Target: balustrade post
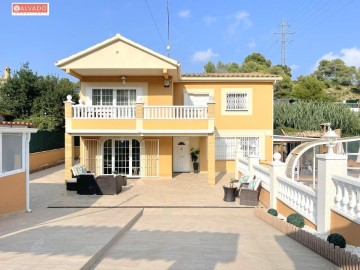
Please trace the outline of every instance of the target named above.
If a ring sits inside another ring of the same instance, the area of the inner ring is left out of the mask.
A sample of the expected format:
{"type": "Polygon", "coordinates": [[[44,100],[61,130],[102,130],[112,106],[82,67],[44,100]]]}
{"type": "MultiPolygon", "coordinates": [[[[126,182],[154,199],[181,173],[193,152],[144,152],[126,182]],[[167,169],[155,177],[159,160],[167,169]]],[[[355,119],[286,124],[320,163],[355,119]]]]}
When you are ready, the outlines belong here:
{"type": "Polygon", "coordinates": [[[347,158],[345,155],[329,154],[319,154],[315,156],[318,158],[318,184],[316,188],[317,196],[317,228],[318,232],[323,233],[330,233],[331,211],[331,207],[335,204],[336,189],[335,185],[332,180],[333,175],[347,176],[347,158]]]}
{"type": "Polygon", "coordinates": [[[235,156],[235,168],[234,177],[235,179],[239,179],[239,170],[240,172],[239,163],[239,158],[243,156],[243,154],[242,150],[241,145],[237,145],[235,156]]]}
{"type": "Polygon", "coordinates": [[[254,170],[253,166],[255,165],[259,165],[259,157],[255,155],[249,155],[248,161],[249,159],[248,165],[248,169],[249,175],[254,175],[254,170]]]}
{"type": "Polygon", "coordinates": [[[144,111],[144,105],[142,97],[138,96],[136,101],[135,108],[136,127],[136,129],[139,131],[143,129],[143,125],[144,111]]]}
{"type": "Polygon", "coordinates": [[[65,100],[64,102],[64,106],[65,126],[65,161],[65,179],[71,179],[71,167],[73,166],[74,156],[74,146],[73,142],[74,140],[72,135],[67,133],[68,129],[71,128],[71,123],[73,115],[72,114],[72,106],[76,103],[72,101],[72,96],[68,94],[66,102],[65,100]]]}
{"type": "Polygon", "coordinates": [[[277,178],[277,176],[284,176],[285,174],[285,163],[281,162],[281,154],[277,152],[273,154],[273,158],[274,160],[270,165],[270,208],[278,209],[277,208],[277,197],[278,193],[279,185],[277,178]]]}

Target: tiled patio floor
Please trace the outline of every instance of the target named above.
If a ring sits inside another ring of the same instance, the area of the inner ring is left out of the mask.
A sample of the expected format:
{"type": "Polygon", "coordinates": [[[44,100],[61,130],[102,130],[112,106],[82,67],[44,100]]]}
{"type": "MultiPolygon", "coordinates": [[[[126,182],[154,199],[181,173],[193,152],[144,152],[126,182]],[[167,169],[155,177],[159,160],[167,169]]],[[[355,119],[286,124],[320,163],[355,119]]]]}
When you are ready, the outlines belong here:
{"type": "Polygon", "coordinates": [[[181,174],[172,179],[129,180],[129,184],[120,195],[96,196],[80,196],[72,192],[65,194],[62,165],[31,175],[31,201],[32,213],[21,212],[0,216],[0,269],[87,269],[95,263],[91,269],[257,269],[337,269],[334,265],[312,252],[255,217],[251,208],[239,208],[239,199],[233,203],[224,203],[222,185],[228,182],[233,175],[220,175],[218,185],[208,186],[206,174],[181,174]],[[133,209],[115,208],[47,208],[50,206],[160,206],[156,208],[137,208],[133,209]],[[161,208],[161,206],[169,207],[174,206],[214,206],[214,208],[161,208]],[[227,206],[231,208],[215,208],[227,206]]]}

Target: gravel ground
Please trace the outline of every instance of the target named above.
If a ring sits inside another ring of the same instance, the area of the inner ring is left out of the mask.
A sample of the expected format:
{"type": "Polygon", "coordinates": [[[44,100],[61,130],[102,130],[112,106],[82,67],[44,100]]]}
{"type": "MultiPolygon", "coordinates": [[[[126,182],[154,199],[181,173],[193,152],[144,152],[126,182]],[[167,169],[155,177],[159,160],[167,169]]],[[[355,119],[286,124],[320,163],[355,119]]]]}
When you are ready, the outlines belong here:
{"type": "MultiPolygon", "coordinates": [[[[312,228],[305,225],[303,229],[322,239],[326,240],[329,234],[323,234],[319,233],[315,230],[312,228]]],[[[353,246],[349,244],[346,244],[345,250],[351,252],[352,254],[356,254],[359,258],[360,256],[360,246],[353,246]]],[[[280,214],[278,214],[278,217],[281,219],[286,220],[286,217],[280,214]]]]}

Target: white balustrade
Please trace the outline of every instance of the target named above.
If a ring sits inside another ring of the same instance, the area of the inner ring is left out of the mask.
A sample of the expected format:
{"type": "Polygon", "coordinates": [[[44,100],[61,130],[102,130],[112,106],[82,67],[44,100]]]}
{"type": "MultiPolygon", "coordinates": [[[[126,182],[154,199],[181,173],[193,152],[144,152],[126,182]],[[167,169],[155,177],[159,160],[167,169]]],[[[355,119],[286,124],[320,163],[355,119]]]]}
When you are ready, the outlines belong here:
{"type": "Polygon", "coordinates": [[[264,167],[260,165],[253,165],[254,172],[256,179],[260,179],[261,181],[261,186],[265,189],[270,192],[270,169],[264,167]]]}
{"type": "Polygon", "coordinates": [[[356,178],[348,176],[346,177],[333,175],[332,179],[335,185],[336,189],[336,194],[334,200],[334,205],[332,209],[342,215],[359,224],[360,224],[360,182],[359,178],[356,178]]]}
{"type": "Polygon", "coordinates": [[[311,188],[303,184],[290,179],[290,178],[279,176],[277,178],[279,185],[277,198],[283,202],[297,212],[315,224],[316,224],[316,203],[317,199],[316,192],[311,188]]]}
{"type": "Polygon", "coordinates": [[[74,105],[73,108],[73,118],[78,119],[134,119],[135,117],[135,106],[92,106],[74,105]]]}
{"type": "Polygon", "coordinates": [[[248,175],[249,173],[249,162],[247,158],[243,157],[242,158],[241,156],[237,158],[238,166],[238,170],[240,171],[242,175],[248,175]]]}
{"type": "Polygon", "coordinates": [[[208,119],[208,111],[206,106],[144,106],[144,119],[208,119]]]}

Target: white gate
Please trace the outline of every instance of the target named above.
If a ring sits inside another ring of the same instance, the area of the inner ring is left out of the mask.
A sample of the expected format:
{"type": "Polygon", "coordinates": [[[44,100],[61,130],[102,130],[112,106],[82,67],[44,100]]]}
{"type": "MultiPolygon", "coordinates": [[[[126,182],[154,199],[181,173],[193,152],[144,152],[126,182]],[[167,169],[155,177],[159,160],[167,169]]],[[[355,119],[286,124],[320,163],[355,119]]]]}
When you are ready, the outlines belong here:
{"type": "Polygon", "coordinates": [[[159,177],[159,140],[157,139],[144,139],[140,144],[140,153],[141,157],[140,168],[141,166],[140,173],[141,177],[159,177]]]}
{"type": "Polygon", "coordinates": [[[97,175],[101,175],[101,153],[100,144],[99,140],[95,139],[84,139],[83,142],[84,146],[83,151],[83,161],[85,166],[89,171],[93,172],[97,175]]]}

